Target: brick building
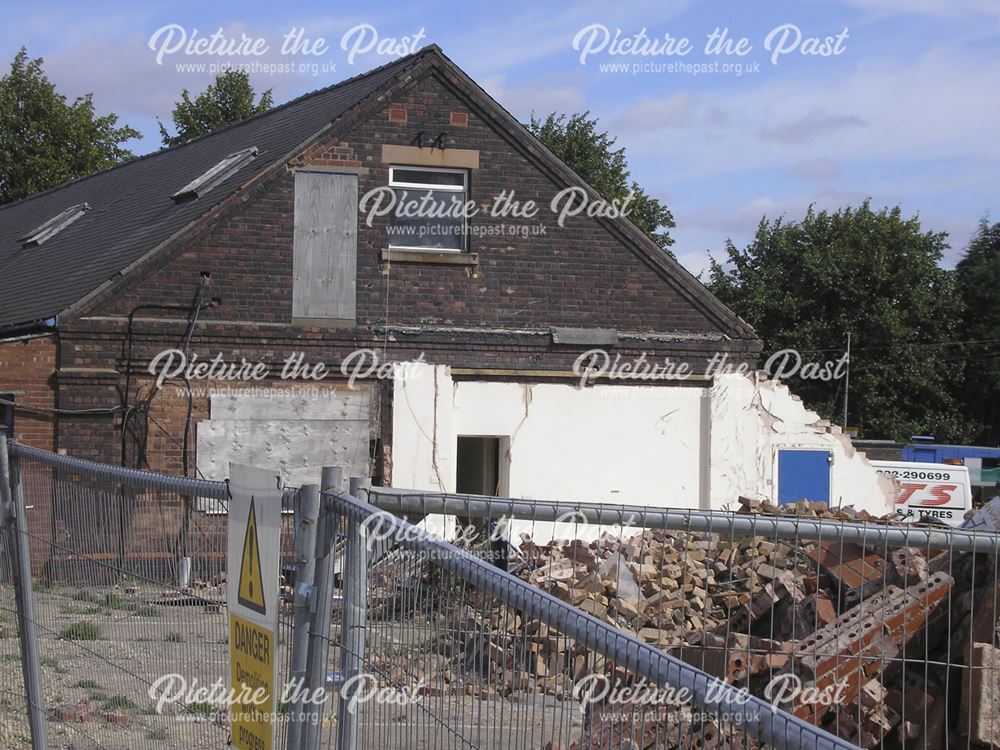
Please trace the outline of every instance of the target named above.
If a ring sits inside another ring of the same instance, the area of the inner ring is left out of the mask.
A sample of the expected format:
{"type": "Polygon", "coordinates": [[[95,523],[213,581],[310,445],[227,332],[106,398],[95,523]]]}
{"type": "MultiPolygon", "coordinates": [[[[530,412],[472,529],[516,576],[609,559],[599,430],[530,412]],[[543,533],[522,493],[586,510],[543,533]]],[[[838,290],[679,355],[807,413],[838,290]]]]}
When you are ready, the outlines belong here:
{"type": "Polygon", "coordinates": [[[870,467],[834,429],[760,376],[711,371],[710,362],[752,369],[761,346],[753,331],[626,219],[610,211],[559,218],[551,203],[569,196],[600,208],[599,197],[433,45],[420,52],[220,131],[0,208],[0,393],[18,440],[81,457],[190,475],[224,478],[231,460],[277,466],[290,482],[316,481],[320,465],[334,463],[397,486],[701,507],[719,506],[739,493],[775,496],[779,448],[811,446],[832,455],[831,500],[879,503],[882,496],[870,467]],[[624,363],[686,364],[685,377],[666,371],[656,380],[625,381],[600,372],[584,387],[574,366],[587,351],[602,351],[624,363]],[[381,209],[388,199],[425,203],[418,216],[381,209]],[[534,216],[493,209],[506,199],[538,204],[534,216]],[[181,362],[206,365],[202,372],[174,369],[181,362]],[[444,210],[459,203],[471,204],[463,217],[444,210]]]}

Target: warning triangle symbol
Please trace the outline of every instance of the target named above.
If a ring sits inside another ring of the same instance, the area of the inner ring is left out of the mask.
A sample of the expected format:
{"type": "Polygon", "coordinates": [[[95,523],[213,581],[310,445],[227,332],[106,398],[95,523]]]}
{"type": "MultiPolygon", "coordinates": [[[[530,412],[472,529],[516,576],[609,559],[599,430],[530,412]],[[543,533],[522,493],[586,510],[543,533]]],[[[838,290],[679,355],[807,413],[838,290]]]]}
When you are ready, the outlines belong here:
{"type": "Polygon", "coordinates": [[[243,547],[238,588],[238,603],[265,616],[266,608],[262,578],[254,500],[252,496],[250,506],[243,547]]]}

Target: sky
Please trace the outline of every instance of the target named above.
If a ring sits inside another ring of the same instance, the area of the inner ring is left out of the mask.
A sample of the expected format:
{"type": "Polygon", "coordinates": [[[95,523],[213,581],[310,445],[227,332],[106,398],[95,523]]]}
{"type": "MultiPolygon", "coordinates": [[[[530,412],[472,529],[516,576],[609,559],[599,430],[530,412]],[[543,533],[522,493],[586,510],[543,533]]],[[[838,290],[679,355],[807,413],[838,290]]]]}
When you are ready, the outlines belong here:
{"type": "Polygon", "coordinates": [[[0,55],[9,61],[23,45],[32,57],[43,57],[48,78],[69,98],[92,92],[98,113],[114,112],[145,136],[129,145],[136,154],[160,148],[157,117],[166,122],[181,89],[203,90],[221,64],[256,64],[251,78],[258,91],[271,87],[277,103],[358,74],[433,42],[523,123],[533,114],[589,112],[625,147],[634,180],[673,211],[676,257],[695,274],[705,271],[710,255],[723,259],[727,239],[744,247],[762,217],[800,219],[811,204],[822,210],[854,205],[870,197],[875,207],[900,205],[907,216],[919,214],[924,229],[949,233],[951,247],[943,264],[956,263],[981,219],[1000,217],[1000,0],[691,0],[467,3],[253,2],[89,3],[57,2],[1,2],[0,55]],[[192,46],[216,34],[234,49],[195,54],[192,46]]]}

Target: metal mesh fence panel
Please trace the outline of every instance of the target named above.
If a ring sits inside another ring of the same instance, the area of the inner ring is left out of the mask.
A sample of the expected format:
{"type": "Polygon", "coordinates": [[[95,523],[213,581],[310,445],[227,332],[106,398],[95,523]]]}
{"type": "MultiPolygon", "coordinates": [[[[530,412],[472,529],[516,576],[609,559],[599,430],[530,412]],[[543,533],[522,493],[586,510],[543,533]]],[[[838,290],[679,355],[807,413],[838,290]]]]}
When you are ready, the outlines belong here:
{"type": "Polygon", "coordinates": [[[745,690],[642,640],[637,630],[607,620],[602,611],[586,611],[563,593],[524,579],[531,564],[497,542],[488,525],[452,544],[352,497],[326,495],[337,511],[348,548],[343,573],[344,609],[339,637],[342,677],[334,719],[323,737],[323,747],[438,748],[561,748],[854,747],[813,724],[780,709],[745,690]],[[363,544],[365,551],[352,565],[351,541],[363,544]]]}
{"type": "Polygon", "coordinates": [[[8,540],[8,534],[0,532],[0,747],[30,746],[31,740],[27,714],[26,694],[21,666],[22,655],[17,620],[17,606],[15,586],[15,552],[8,540]]]}
{"type": "MultiPolygon", "coordinates": [[[[49,748],[160,748],[222,747],[229,741],[229,720],[225,697],[229,679],[229,635],[226,600],[226,484],[188,480],[141,472],[126,477],[121,470],[16,447],[28,513],[28,543],[34,582],[35,619],[46,705],[49,748]]],[[[279,627],[279,681],[288,673],[288,645],[291,641],[289,587],[285,587],[279,627]]],[[[281,546],[291,554],[293,525],[290,512],[282,523],[281,546]]],[[[280,748],[287,728],[280,715],[275,736],[280,748]]]]}
{"type": "MultiPolygon", "coordinates": [[[[369,497],[379,507],[438,528],[508,566],[518,578],[630,636],[860,747],[959,747],[1000,745],[1000,660],[997,559],[1000,542],[996,534],[859,521],[803,504],[784,514],[681,511],[414,493],[377,489],[369,497]]],[[[488,598],[485,608],[438,606],[432,578],[438,566],[409,557],[386,575],[387,585],[373,569],[371,600],[401,607],[395,587],[415,586],[427,637],[412,618],[407,645],[395,643],[392,626],[376,637],[378,622],[371,623],[375,654],[389,643],[407,654],[417,675],[438,674],[436,692],[468,689],[469,663],[499,679],[487,686],[512,702],[511,712],[525,725],[539,719],[546,702],[530,703],[527,696],[571,695],[578,706],[582,667],[585,684],[593,680],[589,659],[578,643],[561,641],[558,628],[544,628],[488,598]]],[[[719,742],[753,747],[752,741],[721,721],[708,724],[714,740],[699,735],[703,730],[674,713],[666,724],[682,736],[657,736],[664,726],[644,719],[641,736],[629,739],[635,747],[703,747],[719,742]]],[[[539,745],[526,725],[520,747],[618,747],[607,739],[604,723],[589,705],[582,734],[554,733],[555,715],[545,717],[550,735],[539,745]]],[[[470,605],[478,594],[463,589],[459,600],[470,605]]],[[[633,675],[612,682],[630,684],[633,675]]]]}
{"type": "MultiPolygon", "coordinates": [[[[293,602],[310,607],[312,632],[296,668],[311,684],[333,689],[316,722],[297,733],[296,747],[518,748],[525,749],[772,747],[967,747],[1000,745],[1000,645],[998,635],[998,536],[992,533],[892,525],[802,504],[790,514],[748,502],[739,514],[403,492],[378,488],[359,498],[325,491],[316,536],[315,586],[294,581],[304,562],[295,550],[292,513],[281,523],[282,607],[279,625],[278,685],[285,685],[291,669],[293,602]]],[[[226,485],[108,467],[14,446],[19,489],[28,508],[23,533],[34,583],[32,633],[37,634],[48,742],[54,748],[155,748],[221,746],[230,738],[225,707],[229,651],[226,609],[226,485]],[[158,704],[150,688],[174,695],[158,704]]],[[[8,525],[0,555],[0,636],[0,659],[4,660],[0,725],[4,747],[29,740],[21,669],[8,525]]],[[[289,747],[289,721],[303,706],[279,703],[275,747],[289,747]]],[[[291,510],[301,495],[289,491],[282,505],[291,510]]]]}

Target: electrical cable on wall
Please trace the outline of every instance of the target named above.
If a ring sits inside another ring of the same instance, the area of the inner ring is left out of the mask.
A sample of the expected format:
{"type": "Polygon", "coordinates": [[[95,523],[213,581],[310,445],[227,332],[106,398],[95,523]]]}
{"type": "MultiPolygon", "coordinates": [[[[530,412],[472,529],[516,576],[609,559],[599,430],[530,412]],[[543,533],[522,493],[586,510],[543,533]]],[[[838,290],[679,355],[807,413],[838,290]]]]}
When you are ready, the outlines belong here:
{"type": "MultiPolygon", "coordinates": [[[[154,311],[183,312],[187,314],[187,324],[180,341],[182,351],[187,354],[196,324],[202,308],[212,306],[212,302],[204,303],[204,292],[210,280],[209,275],[203,275],[191,306],[177,305],[145,304],[134,307],[129,313],[124,344],[125,350],[125,382],[122,408],[125,412],[120,431],[120,461],[122,466],[129,466],[126,437],[131,418],[140,414],[149,419],[149,409],[159,390],[153,387],[145,399],[139,399],[136,404],[130,404],[131,394],[132,359],[135,317],[138,312],[146,310],[154,311]]],[[[189,381],[185,376],[184,380],[186,390],[187,408],[182,446],[182,465],[184,477],[190,474],[189,460],[189,442],[190,426],[193,414],[193,395],[189,381]]],[[[147,453],[148,447],[148,427],[143,424],[136,448],[135,468],[148,467],[147,453]]]]}
{"type": "Polygon", "coordinates": [[[87,409],[67,409],[51,407],[46,407],[31,405],[4,398],[0,398],[0,404],[10,406],[19,411],[57,416],[113,415],[123,411],[123,407],[107,407],[87,409]]]}

